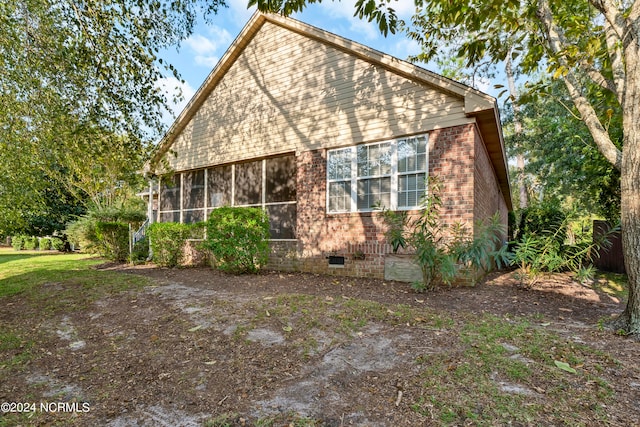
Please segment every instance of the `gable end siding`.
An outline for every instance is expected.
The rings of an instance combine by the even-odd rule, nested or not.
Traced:
[[[377,65],[372,64],[340,50],[266,21],[263,26],[238,57],[176,139],[172,147],[177,156],[168,156],[170,167],[179,171],[293,151],[299,152],[324,148],[332,148],[402,136],[472,122],[464,113],[464,100],[410,80]]]

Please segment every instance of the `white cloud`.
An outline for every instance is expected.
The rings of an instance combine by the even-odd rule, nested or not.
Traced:
[[[421,49],[419,44],[417,41],[406,38],[403,38],[395,43],[392,47],[392,49],[389,53],[394,56],[400,59],[406,60],[410,55],[416,55],[420,53]]]
[[[185,41],[185,46],[189,48],[194,54],[194,60],[195,64],[204,66],[210,69],[216,65],[222,52],[227,49],[233,39],[231,35],[226,29],[216,26],[210,26],[207,30],[207,36],[200,34],[194,34]]]

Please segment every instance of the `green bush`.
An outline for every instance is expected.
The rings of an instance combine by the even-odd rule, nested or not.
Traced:
[[[51,242],[52,249],[56,250],[61,252],[65,250],[65,245],[63,240],[57,237],[52,237]]]
[[[12,246],[14,250],[19,251],[24,249],[25,238],[26,237],[21,235],[17,235],[12,237]]]
[[[146,214],[143,203],[138,200],[127,200],[105,207],[91,207],[86,214],[75,221],[68,224],[65,232],[70,243],[88,253],[96,253],[111,259],[126,260],[128,256],[128,227],[130,223],[135,231],[146,219]],[[122,226],[105,226],[98,232],[98,223],[109,224],[118,223]],[[126,228],[126,246],[124,242],[124,231],[115,231],[116,228]],[[126,251],[120,249],[126,247]]]
[[[153,261],[159,265],[169,267],[174,267],[180,264],[182,260],[184,246],[186,241],[191,235],[193,226],[187,224],[175,223],[170,223],[154,223],[149,226],[148,235],[151,241],[151,249],[153,253]]]
[[[131,262],[142,262],[147,260],[149,256],[149,239],[145,236],[144,238],[134,244],[133,249],[131,256]]]
[[[52,239],[49,237],[43,237],[39,239],[39,248],[41,251],[50,250],[52,249]]]
[[[568,216],[557,204],[549,202],[533,205],[521,211],[516,234],[516,241],[520,241],[526,236],[553,236],[553,240],[559,245],[562,245],[567,235]]]
[[[27,250],[37,250],[38,248],[38,238],[33,236],[26,236],[24,239],[24,249]]]
[[[214,266],[218,269],[236,274],[257,272],[268,261],[269,247],[269,223],[267,215],[261,208],[239,207],[221,207],[212,211],[206,224],[206,239],[201,246],[212,253]]]
[[[459,222],[450,226],[440,221],[439,211],[442,206],[442,185],[438,177],[430,177],[428,184],[429,192],[421,200],[421,215],[413,221],[408,220],[406,213],[383,211],[383,217],[388,227],[385,236],[393,248],[394,253],[401,247],[410,246],[414,251],[414,259],[421,269],[423,280],[412,284],[412,288],[419,292],[434,289],[437,283],[450,284],[464,275],[474,285],[480,277],[495,266],[502,267],[511,263],[510,255],[501,241],[506,230],[498,213],[486,221],[479,221],[474,224],[475,233]]]
[[[128,224],[120,222],[103,222],[99,221],[95,223],[95,231],[99,246],[99,251],[100,255],[111,260],[120,262],[127,261],[129,253],[129,228]]]

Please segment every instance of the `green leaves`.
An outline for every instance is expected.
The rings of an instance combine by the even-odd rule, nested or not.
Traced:
[[[206,238],[201,247],[212,252],[216,269],[236,274],[245,273],[255,273],[267,263],[269,251],[269,223],[267,215],[261,208],[225,206],[212,210],[206,223]]]
[[[157,81],[167,73],[180,76],[173,66],[156,60],[159,49],[178,43],[190,34],[197,16],[215,13],[224,0],[164,2],[149,0],[88,0],[84,1],[28,0],[6,0],[0,6],[0,68],[3,72],[0,87],[0,213],[0,235],[25,226],[24,213],[46,211],[45,192],[54,189],[78,202],[90,199],[95,203],[111,203],[110,196],[125,183],[135,181],[151,143],[165,131],[162,116],[167,107],[167,100],[157,87]]]

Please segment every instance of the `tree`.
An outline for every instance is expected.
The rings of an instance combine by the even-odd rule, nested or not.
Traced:
[[[163,132],[162,114],[167,108],[167,100],[156,84],[167,71],[178,77],[177,69],[156,57],[161,48],[176,44],[189,35],[200,14],[211,16],[224,4],[224,0],[191,0],[170,2],[158,0],[7,0],[0,4],[0,207],[5,220],[1,232],[23,225],[24,212],[46,211],[47,192],[53,186],[76,200],[89,200],[95,203],[110,203],[114,189],[131,180],[140,168],[150,146]]]
[[[620,172],[621,192],[621,222],[624,253],[629,282],[629,298],[624,311],[612,325],[636,336],[640,335],[640,0],[532,0],[528,1],[508,0],[414,0],[418,9],[412,20],[413,36],[421,42],[427,57],[435,54],[440,46],[453,39],[459,44],[458,54],[472,65],[488,57],[496,63],[505,60],[507,54],[519,59],[522,71],[529,72],[544,64],[553,77],[563,81],[578,113],[588,129],[599,151]],[[596,86],[602,94],[611,93],[619,105],[622,117],[622,148],[618,147],[599,117],[587,94],[591,86]],[[375,20],[383,32],[397,25],[397,18],[391,6],[394,1],[357,0],[355,14],[370,21]],[[260,9],[288,13],[299,9],[316,0],[252,0]]]
[[[507,105],[505,118],[505,144],[510,155],[520,154],[528,160],[525,170],[527,176],[535,182],[534,197],[548,200],[556,198],[570,202],[573,208],[602,216],[614,223],[618,223],[620,216],[620,173],[602,155],[597,149],[586,126],[581,121],[575,120],[577,113],[561,81],[543,81],[537,88],[535,95],[525,95],[522,99],[520,117],[523,124],[523,130],[519,135],[513,131],[514,125],[511,119],[514,111]],[[601,121],[607,125],[610,135],[619,143],[622,136],[620,113],[613,113],[615,99],[592,100],[592,103],[601,102],[598,108],[602,113]]]

